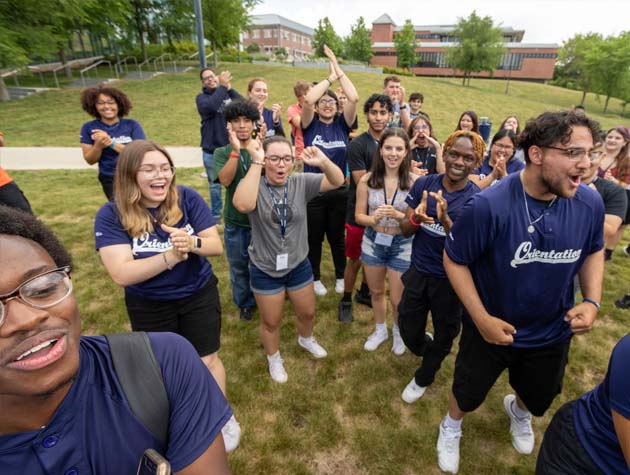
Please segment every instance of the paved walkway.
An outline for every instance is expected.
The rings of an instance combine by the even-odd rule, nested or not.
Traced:
[[[0,166],[8,170],[64,169],[81,169],[96,168],[96,165],[90,166],[84,161],[80,147],[0,147]],[[203,166],[201,150],[199,147],[166,147],[176,166],[182,168]]]

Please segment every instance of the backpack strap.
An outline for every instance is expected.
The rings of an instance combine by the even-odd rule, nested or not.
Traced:
[[[167,445],[170,408],[160,366],[155,357],[148,335],[144,332],[125,333],[106,335],[109,346],[114,368],[127,400],[132,411],[151,433],[165,446]]]

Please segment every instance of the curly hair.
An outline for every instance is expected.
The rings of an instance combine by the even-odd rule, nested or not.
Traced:
[[[372,94],[366,101],[364,105],[363,112],[367,115],[369,111],[372,107],[377,102],[390,113],[394,112],[393,111],[393,105],[391,100],[389,96],[382,94]]]
[[[70,255],[50,228],[40,220],[34,216],[19,209],[2,205],[0,205],[0,235],[18,236],[33,241],[41,246],[50,256],[58,267],[72,266],[72,260]]]
[[[244,117],[254,122],[258,121],[260,118],[260,113],[257,104],[251,101],[247,101],[243,99],[239,99],[231,102],[224,107],[223,115],[227,123],[240,117]]]
[[[121,118],[129,114],[132,108],[132,104],[127,95],[118,89],[110,87],[104,87],[100,86],[86,89],[81,93],[81,105],[83,110],[97,119],[101,118],[97,110],[96,105],[99,95],[103,94],[104,95],[112,98],[116,101],[118,108],[118,117]]]
[[[581,114],[577,114],[573,111],[557,111],[555,112],[544,112],[537,117],[528,120],[524,129],[519,136],[519,145],[524,151],[526,163],[530,163],[529,150],[532,146],[544,147],[553,146],[558,143],[565,145],[570,142],[574,127],[582,126],[588,128],[595,143],[599,136],[600,128],[599,124],[586,116]]]
[[[458,130],[451,133],[446,139],[443,146],[444,154],[451,148],[459,138],[468,138],[472,142],[473,148],[473,153],[475,154],[476,162],[474,167],[477,168],[482,164],[486,146],[485,142],[479,134],[471,131]]]

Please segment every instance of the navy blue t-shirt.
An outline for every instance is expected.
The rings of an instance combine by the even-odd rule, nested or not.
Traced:
[[[606,474],[628,475],[629,470],[624,458],[614,426],[611,410],[614,410],[625,418],[630,420],[630,374],[628,370],[628,363],[630,359],[630,335],[626,335],[617,343],[610,357],[607,373],[603,382],[593,390],[585,394],[579,399],[574,402],[573,417],[576,433],[581,443],[597,466]]]
[[[493,169],[490,165],[488,156],[483,161],[480,167],[472,172],[474,174],[479,175],[480,179],[482,179],[492,174]],[[506,162],[506,170],[508,175],[517,172],[521,171],[525,166],[525,164],[514,157]],[[500,180],[495,179],[490,186],[497,184]]]
[[[535,231],[532,235],[528,231],[529,222],[524,202],[524,193],[519,173],[506,176],[500,183],[473,196],[464,208],[446,240],[445,250],[452,261],[469,267],[482,302],[489,314],[509,322],[516,328],[513,346],[518,347],[533,347],[544,346],[570,338],[572,334],[569,324],[563,320],[567,311],[574,306],[573,279],[587,257],[603,247],[604,206],[597,191],[581,185],[573,199],[558,198],[552,205],[527,197],[532,222],[544,213],[544,217],[534,225]]]
[[[124,291],[141,298],[160,301],[169,301],[191,296],[205,286],[212,275],[212,268],[207,258],[190,252],[188,259],[146,281],[126,287]],[[108,202],[97,213],[94,226],[97,251],[106,246],[126,244],[131,247],[134,259],[148,258],[157,254],[166,252],[173,247],[169,234],[156,224],[152,233],[137,238],[131,237],[123,227],[114,202]],[[189,235],[194,235],[215,225],[215,221],[209,208],[205,201],[195,190],[178,185],[179,205],[184,217],[173,227],[186,228]],[[148,209],[152,214],[156,214],[158,209]]]
[[[1,475],[96,474],[135,474],[143,452],[149,448],[154,448],[168,459],[174,472],[182,470],[201,456],[211,444],[232,415],[232,411],[217,384],[190,343],[174,333],[148,333],[156,359],[161,368],[170,407],[168,446],[164,448],[131,411],[114,369],[106,337],[81,337],[79,372],[68,393],[46,426],[38,430],[0,436],[0,471]]]
[[[345,176],[346,174],[346,150],[349,140],[348,136],[351,130],[347,124],[343,115],[342,113],[331,124],[325,124],[315,117],[306,129],[303,129],[304,147],[316,146],[322,150],[326,155],[330,159],[340,168]],[[314,167],[304,164],[304,172],[322,173],[319,167]]]
[[[417,271],[439,278],[446,278],[443,263],[444,240],[446,236],[444,227],[437,219],[436,200],[429,195],[427,199],[427,215],[434,218],[434,224],[421,224],[415,234],[412,246],[411,262]],[[424,190],[428,193],[441,191],[447,202],[448,216],[455,223],[462,208],[471,196],[480,191],[477,185],[469,180],[462,190],[450,193],[444,187],[442,181],[445,174],[432,174],[417,179],[406,197],[406,202],[408,206],[414,209],[420,204]]]
[[[83,124],[80,133],[80,143],[84,144],[95,145],[91,137],[93,129],[100,129],[107,133],[112,139],[114,143],[126,145],[132,142],[133,140],[146,139],[145,134],[140,124],[136,120],[122,118],[119,122],[110,126],[105,124],[99,120],[94,120]],[[107,147],[102,150],[101,157],[98,162],[99,174],[106,176],[114,176],[116,164],[119,153]]]
[[[280,117],[278,124],[274,124],[273,117],[273,111],[267,108],[263,108],[262,118],[267,128],[266,134],[265,138],[277,135],[285,136],[282,123],[282,119]]]

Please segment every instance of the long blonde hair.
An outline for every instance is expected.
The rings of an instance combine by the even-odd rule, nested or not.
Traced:
[[[141,203],[142,195],[137,182],[137,174],[146,152],[157,151],[166,157],[172,167],[174,166],[172,159],[166,150],[160,145],[152,141],[144,140],[135,140],[126,146],[119,156],[117,162],[114,183],[114,201],[123,226],[129,235],[136,238],[151,232],[156,224],[164,224],[173,226],[182,219],[183,214],[179,206],[179,200],[175,176],[174,174],[165,199],[159,206],[157,215],[155,219]]]

